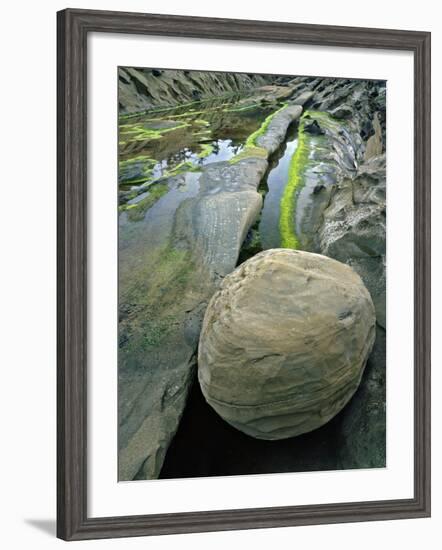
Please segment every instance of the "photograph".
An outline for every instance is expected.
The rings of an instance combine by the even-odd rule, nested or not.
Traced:
[[[385,468],[387,464],[386,433],[386,260],[387,81],[338,77],[203,71],[154,67],[118,66],[118,195],[115,199],[115,213],[118,217],[118,482],[128,481]]]
[[[2,539],[5,550],[56,550],[85,542],[88,550],[189,550],[279,550],[295,546],[328,550],[436,550],[442,541],[442,474],[436,465],[442,461],[442,386],[441,292],[442,262],[442,217],[434,213],[442,200],[442,164],[431,153],[442,149],[442,134],[432,122],[442,118],[442,33],[438,8],[427,1],[403,8],[378,0],[358,10],[354,0],[317,0],[314,5],[276,0],[266,3],[109,0],[94,8],[79,0],[68,6],[61,0],[43,3],[24,1],[4,5],[3,52],[4,187],[17,189],[13,205],[6,192],[3,212],[2,323],[3,508]],[[24,154],[24,134],[35,134]],[[32,175],[18,177],[21,166]]]

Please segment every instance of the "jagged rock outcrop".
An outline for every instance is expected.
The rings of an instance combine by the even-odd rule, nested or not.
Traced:
[[[129,114],[154,108],[178,105],[188,102],[197,101],[227,94],[251,91],[270,82],[275,78],[270,75],[261,75],[237,73],[228,73],[200,71],[187,71],[167,69],[148,69],[142,68],[120,67],[118,72],[119,78],[119,106],[120,114]]]
[[[319,233],[319,248],[323,254],[347,263],[355,269],[363,279],[371,294],[376,307],[377,321],[382,327],[386,328],[386,188],[385,155],[370,158],[368,163],[362,165],[353,179],[344,179],[334,191],[328,206],[323,212],[323,220]]]
[[[321,255],[285,249],[272,249],[252,257],[225,278],[208,305],[199,342],[198,375],[202,391],[208,403],[231,425],[253,437],[272,440],[292,437],[318,428],[335,416],[352,397],[358,386],[375,338],[375,316],[371,296],[355,271],[346,265]]]

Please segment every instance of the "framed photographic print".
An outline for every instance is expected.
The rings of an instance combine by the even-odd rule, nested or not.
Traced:
[[[68,9],[58,13],[58,537],[69,540],[421,517],[430,515],[430,34],[425,32],[341,27]]]

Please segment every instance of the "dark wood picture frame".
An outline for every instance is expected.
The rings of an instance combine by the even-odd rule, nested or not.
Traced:
[[[196,532],[424,517],[430,516],[430,33],[422,32],[254,21],[68,9],[57,13],[58,85],[58,173],[58,250],[58,341],[58,387],[57,536],[66,540],[73,540]],[[101,32],[288,43],[411,51],[414,56],[414,262],[414,383],[414,497],[410,499],[199,512],[91,518],[87,514],[87,228],[87,35],[91,32]]]

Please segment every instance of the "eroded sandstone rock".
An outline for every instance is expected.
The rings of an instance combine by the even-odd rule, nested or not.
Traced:
[[[199,344],[198,375],[202,391],[208,403],[230,424],[249,435],[262,439],[281,439],[301,434],[318,428],[335,416],[351,398],[358,386],[375,338],[375,313],[370,295],[355,271],[346,265],[321,255],[286,249],[271,249],[252,257],[224,279],[219,290],[212,298],[206,311]]]

